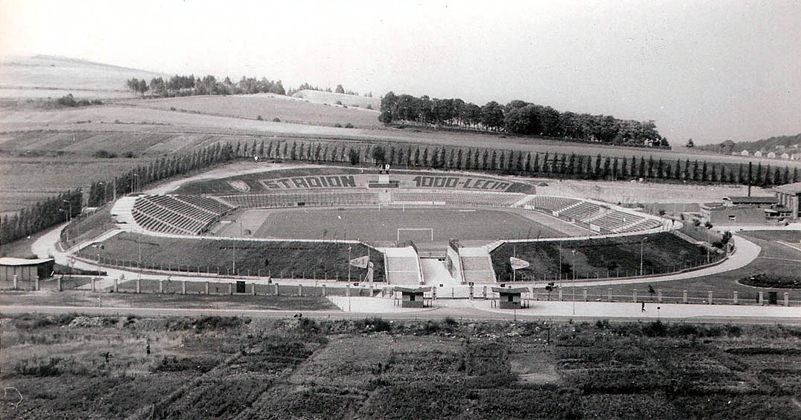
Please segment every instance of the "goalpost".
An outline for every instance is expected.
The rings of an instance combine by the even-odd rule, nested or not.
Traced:
[[[430,232],[430,241],[434,242],[433,228],[398,228],[397,231],[397,241],[400,242],[400,237],[401,231],[426,231]]]

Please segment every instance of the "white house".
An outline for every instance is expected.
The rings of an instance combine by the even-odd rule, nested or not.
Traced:
[[[771,159],[775,159],[776,157],[776,153],[772,152],[770,152],[767,154],[767,158]]]
[[[743,151],[739,153],[741,154],[739,155],[744,156],[746,157],[750,155],[749,154],[748,150],[743,150]]]
[[[762,151],[757,151],[754,153],[754,157],[762,157]]]
[[[782,153],[780,157],[782,159],[786,159],[784,160],[790,159],[790,154],[789,154],[785,152],[786,153]]]

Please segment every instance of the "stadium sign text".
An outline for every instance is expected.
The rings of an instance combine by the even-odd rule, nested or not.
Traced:
[[[325,188],[356,188],[357,184],[354,175],[330,175],[328,176],[309,176],[273,179],[266,179],[258,181],[267,189],[302,189]]]
[[[446,188],[467,189],[490,190],[500,190],[504,191],[510,187],[511,183],[498,181],[490,179],[457,177],[449,176],[417,176],[411,179],[415,183],[414,187],[421,188]]]

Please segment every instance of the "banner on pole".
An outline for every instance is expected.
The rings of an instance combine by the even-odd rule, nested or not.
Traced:
[[[517,270],[526,268],[530,266],[530,263],[524,260],[514,257],[510,257],[510,263],[513,270]]]
[[[361,257],[355,258],[350,260],[350,265],[355,267],[362,268],[368,268],[369,256],[366,255]]]

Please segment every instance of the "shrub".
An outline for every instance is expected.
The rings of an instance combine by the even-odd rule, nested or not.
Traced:
[[[271,120],[274,122],[281,122],[280,118],[276,117],[275,117]]]
[[[340,123],[336,123],[335,122],[334,127],[339,128],[343,127],[342,126]]]
[[[73,95],[71,93],[60,98],[56,101],[59,105],[73,107],[77,106],[78,104],[74,99]]]
[[[355,326],[359,329],[368,332],[390,332],[392,329],[392,324],[385,320],[379,317],[374,317],[372,318],[366,318],[355,322]]]
[[[99,150],[93,153],[93,157],[98,158],[115,158],[117,157],[116,153],[105,151],[107,150]]]
[[[345,126],[345,128],[354,128],[354,127],[351,123],[347,123]]]
[[[171,106],[170,109],[172,111],[176,111],[176,108],[173,106]]]
[[[371,104],[368,104],[366,107],[366,109],[372,110],[373,108]]]
[[[342,105],[342,102],[339,100],[338,99],[335,103],[338,105]]]
[[[257,118],[258,121],[263,121],[263,119],[261,115],[258,115]]]

